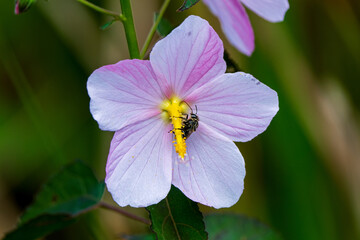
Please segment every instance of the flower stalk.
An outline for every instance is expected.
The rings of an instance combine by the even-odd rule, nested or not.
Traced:
[[[114,12],[111,11],[100,7],[94,4],[89,2],[86,0],[76,0],[80,3],[100,13],[113,17],[114,19],[115,20],[124,22],[126,19],[123,14],[121,14]]]
[[[150,220],[146,219],[128,212],[124,210],[117,207],[111,205],[105,202],[100,202],[97,206],[102,208],[110,210],[118,213],[122,215],[137,221],[149,225],[151,224]]]
[[[160,10],[158,17],[154,23],[146,39],[140,55],[140,59],[143,59],[147,51],[155,33],[157,28],[160,23],[163,16],[170,2],[170,0],[165,0]]]
[[[130,0],[120,0],[121,7],[123,16],[126,18],[123,22],[124,27],[130,55],[131,60],[132,59],[138,59],[140,58],[140,54],[134,24],[131,6]]]

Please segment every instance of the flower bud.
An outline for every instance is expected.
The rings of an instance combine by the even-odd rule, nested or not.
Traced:
[[[15,14],[19,15],[20,14],[28,10],[31,6],[33,4],[37,1],[35,0],[16,0],[15,3]]]

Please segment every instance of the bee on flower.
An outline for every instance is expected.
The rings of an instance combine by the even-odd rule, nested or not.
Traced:
[[[112,65],[104,66],[94,71],[89,78],[87,86],[90,97],[90,111],[102,130],[115,131],[107,161],[105,182],[115,201],[121,206],[145,207],[157,203],[166,197],[172,184],[181,190],[186,196],[194,201],[217,208],[228,207],[236,203],[244,190],[245,165],[243,158],[233,141],[247,142],[265,130],[278,110],[278,100],[277,93],[248,74],[240,72],[226,75],[226,64],[223,58],[224,51],[222,41],[207,21],[195,16],[190,16],[178,27],[171,32],[168,36],[156,43],[150,55],[150,60],[124,60]],[[193,121],[197,120],[196,128]]]

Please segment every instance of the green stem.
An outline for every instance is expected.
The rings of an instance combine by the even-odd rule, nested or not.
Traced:
[[[146,53],[154,35],[159,24],[169,4],[171,0],[165,0],[160,10],[158,17],[154,23],[147,37],[143,47],[141,51],[140,58],[143,59]]]
[[[126,19],[123,15],[118,13],[107,10],[85,0],[76,0],[80,3],[96,11],[101,13],[112,17],[116,20],[124,22]]]
[[[120,1],[122,12],[126,19],[123,23],[127,40],[129,52],[130,54],[130,58],[134,59],[138,59],[140,58],[140,54],[136,35],[132,12],[130,0],[120,0]]]
[[[111,205],[105,202],[100,202],[99,204],[94,207],[99,207],[113,211],[125,216],[132,219],[143,223],[149,225],[151,224],[150,220],[146,219],[128,212],[122,209]]]

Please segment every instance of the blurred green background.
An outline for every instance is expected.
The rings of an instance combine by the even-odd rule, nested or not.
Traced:
[[[256,50],[250,59],[240,54],[229,44],[221,32],[219,23],[202,3],[183,13],[174,12],[181,4],[182,0],[173,0],[165,16],[175,25],[192,13],[208,19],[221,36],[230,55],[244,71],[250,73],[279,93],[280,109],[267,131],[250,142],[238,144],[246,162],[247,174],[245,181],[245,190],[239,202],[231,208],[218,210],[201,206],[204,212],[231,212],[242,213],[261,220],[276,230],[286,239],[296,240],[343,239],[360,239],[360,123],[359,119],[360,99],[360,2],[356,0],[314,0],[290,1],[290,8],[283,23],[269,23],[249,11],[256,38]],[[99,179],[103,179],[106,160],[112,133],[100,131],[89,113],[89,99],[86,89],[87,78],[94,69],[129,57],[122,25],[118,22],[105,31],[99,28],[110,19],[100,15],[72,0],[62,1],[40,1],[27,12],[19,16],[14,16],[14,1],[0,1],[0,237],[14,227],[20,214],[31,202],[42,183],[65,164],[76,159],[81,159],[92,166]],[[81,218],[77,224],[50,236],[46,239],[115,239],[125,233],[143,233],[149,230],[145,226],[105,210],[98,210]],[[160,8],[161,0],[133,0],[132,4],[139,41],[141,47],[152,24],[153,13]],[[92,2],[114,11],[120,11],[119,0],[97,1]],[[146,217],[145,209],[129,209],[135,213]],[[105,200],[113,202],[107,192]]]

